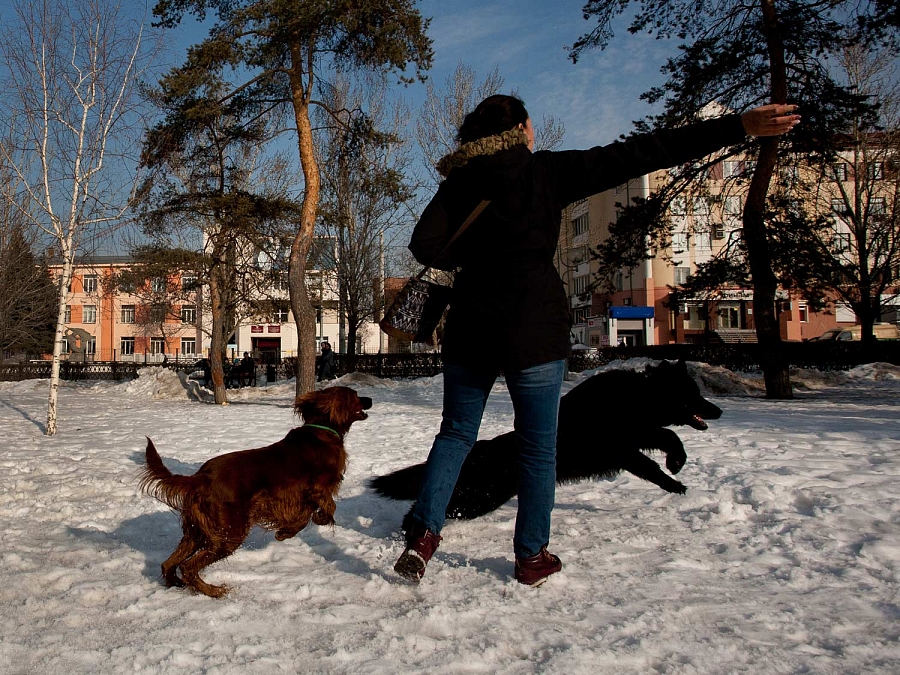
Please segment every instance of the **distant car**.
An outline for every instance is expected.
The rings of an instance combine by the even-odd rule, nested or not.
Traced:
[[[830,329],[819,336],[809,341],[861,341],[862,327],[858,325],[846,327]],[[873,327],[873,332],[876,339],[883,340],[900,340],[900,330],[897,325],[890,323],[876,323]]]
[[[579,343],[574,343],[571,348],[573,353],[595,354],[599,353],[596,347],[593,347]]]

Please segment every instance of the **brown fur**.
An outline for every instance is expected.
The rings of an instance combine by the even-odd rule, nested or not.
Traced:
[[[291,430],[284,439],[269,446],[225,454],[209,460],[192,476],[174,475],[163,464],[152,442],[148,437],[145,466],[140,477],[140,489],[181,513],[183,537],[173,553],[162,565],[162,576],[167,586],[189,587],[211,597],[221,597],[227,588],[206,584],[198,574],[203,568],[233,553],[242,543],[254,525],[276,531],[276,540],[292,538],[311,521],[318,525],[333,525],[336,498],[347,462],[343,439],[353,422],[368,418],[363,410],[371,407],[371,399],[358,397],[355,391],[346,387],[332,387],[297,397],[294,408],[308,425],[319,424],[335,430],[339,436],[328,430],[305,425]]]

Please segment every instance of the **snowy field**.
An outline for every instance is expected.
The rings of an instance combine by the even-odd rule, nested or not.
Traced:
[[[273,443],[293,426],[290,383],[230,393],[231,406],[210,405],[205,394],[168,371],[149,369],[134,383],[63,384],[58,437],[44,437],[47,381],[0,384],[0,623],[0,671],[3,675],[380,673],[886,673],[900,673],[900,368],[874,364],[843,374],[795,373],[796,401],[765,401],[759,381],[692,364],[692,371],[725,415],[704,432],[680,428],[689,459],[678,478],[690,488],[685,496],[671,495],[627,473],[612,482],[585,482],[558,488],[551,544],[565,568],[538,589],[519,586],[512,578],[512,538],[515,501],[480,521],[447,523],[442,545],[418,588],[396,577],[391,567],[403,548],[397,527],[408,505],[378,499],[366,489],[365,479],[424,459],[440,420],[441,377],[396,383],[351,375],[339,380],[375,400],[369,420],[355,424],[347,439],[350,461],[333,529],[312,526],[288,542],[256,529],[236,555],[207,569],[205,579],[234,589],[220,601],[161,586],[158,567],[181,538],[177,517],[164,506],[138,493],[135,480],[147,436],[151,436],[167,464],[176,472],[191,473],[212,455]],[[491,438],[512,428],[511,404],[505,386],[496,385],[480,435]],[[604,443],[602,410],[596,413],[596,444]]]

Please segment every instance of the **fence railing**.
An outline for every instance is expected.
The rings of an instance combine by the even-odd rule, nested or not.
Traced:
[[[751,372],[759,370],[763,352],[760,344],[725,344],[707,345],[674,344],[643,347],[612,347],[574,353],[569,360],[569,370],[575,372],[597,368],[615,360],[643,357],[657,359],[696,361],[721,366],[734,371]],[[883,340],[868,346],[858,342],[782,342],[784,357],[789,365],[826,371],[845,370],[862,364],[880,362],[900,365],[900,341]],[[380,378],[401,378],[428,377],[440,374],[442,367],[441,355],[437,353],[405,354],[386,353],[353,355],[335,354],[336,375],[340,376],[353,372],[370,374]],[[61,362],[61,378],[67,380],[123,380],[136,378],[138,370],[151,365],[159,365],[176,371],[191,372],[197,369],[194,364],[180,363],[155,364],[112,362]],[[15,381],[50,377],[50,361],[24,364],[0,364],[0,381]],[[295,359],[287,358],[276,366],[274,374],[261,364],[257,372],[275,376],[275,380],[287,380],[295,375]]]

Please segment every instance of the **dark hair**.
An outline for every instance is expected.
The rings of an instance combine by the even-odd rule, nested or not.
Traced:
[[[471,112],[467,114],[457,134],[457,139],[460,144],[468,143],[486,137],[502,133],[526,122],[529,116],[522,100],[515,96],[503,95],[494,95],[485,99]]]

